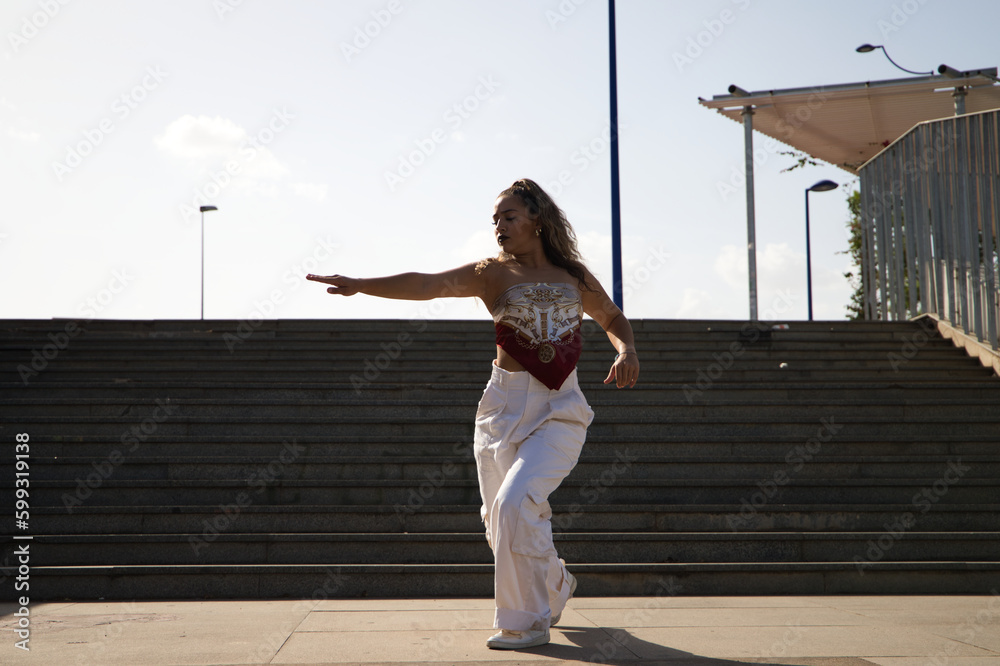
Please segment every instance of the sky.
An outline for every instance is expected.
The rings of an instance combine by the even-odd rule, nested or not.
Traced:
[[[587,265],[611,292],[611,232],[607,1],[584,0],[4,0],[0,13],[0,174],[4,204],[0,216],[0,318],[199,319],[350,318],[488,318],[485,306],[468,297],[420,303],[333,295],[303,277],[309,272],[363,277],[444,270],[497,254],[490,220],[496,195],[519,177],[533,178],[549,191],[575,228]],[[736,84],[752,92],[905,77],[879,52],[857,54],[860,43],[882,44],[895,61],[908,69],[931,70],[943,62],[962,70],[998,66],[993,3],[982,0],[838,0],[617,0],[616,14],[624,312],[632,319],[745,319],[749,318],[742,126],[698,104]],[[776,150],[765,153],[755,169],[759,317],[797,321],[807,318],[804,189],[824,178],[842,184],[839,190],[809,195],[815,319],[843,320],[850,295],[846,197],[858,182],[851,174],[828,164],[782,173],[793,161]],[[200,205],[217,206],[201,223]]]

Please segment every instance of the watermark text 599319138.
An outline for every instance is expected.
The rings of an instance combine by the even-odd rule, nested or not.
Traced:
[[[14,516],[16,528],[13,538],[20,542],[14,553],[17,564],[17,573],[14,579],[14,590],[24,595],[16,598],[16,609],[14,613],[17,623],[14,628],[15,635],[20,640],[15,641],[15,647],[29,652],[30,630],[29,590],[30,578],[30,542],[32,538],[29,531],[30,505],[30,436],[26,433],[18,433],[15,437],[15,497]]]

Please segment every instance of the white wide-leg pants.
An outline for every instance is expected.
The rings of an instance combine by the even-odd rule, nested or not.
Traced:
[[[547,629],[552,616],[561,613],[570,595],[569,573],[553,546],[549,497],[577,463],[593,413],[579,388],[575,369],[558,390],[551,390],[527,372],[508,372],[495,365],[477,412],[474,447],[483,506],[481,510],[488,542],[494,554],[496,609],[494,627],[518,631]]]

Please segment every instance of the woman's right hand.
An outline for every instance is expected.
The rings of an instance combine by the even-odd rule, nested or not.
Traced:
[[[326,291],[331,294],[337,294],[345,296],[350,296],[359,292],[360,288],[360,280],[340,275],[322,276],[308,274],[305,279],[331,285]]]

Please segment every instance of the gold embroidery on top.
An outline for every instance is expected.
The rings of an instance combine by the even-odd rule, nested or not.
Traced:
[[[498,299],[493,311],[494,320],[517,331],[516,339],[520,345],[528,349],[538,350],[539,359],[544,363],[550,362],[556,356],[552,345],[564,345],[573,341],[582,318],[582,308],[578,291],[570,285],[543,283],[515,284]]]

